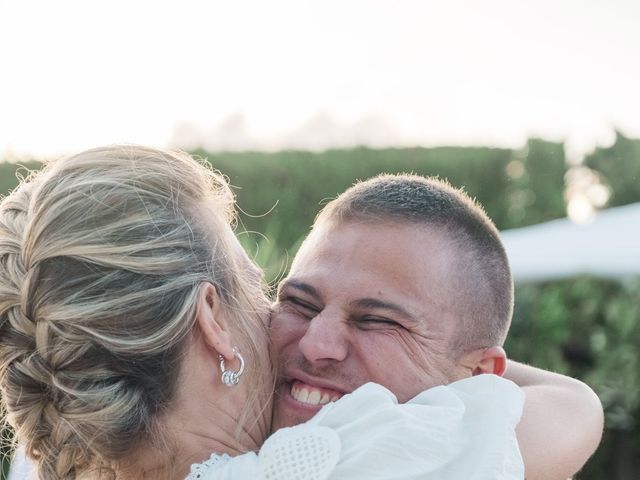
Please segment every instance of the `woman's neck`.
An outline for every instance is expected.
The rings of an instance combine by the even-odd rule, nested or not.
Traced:
[[[241,384],[236,387],[230,388],[215,380],[217,371],[212,371],[212,366],[218,364],[207,359],[199,362],[199,356],[186,354],[172,407],[163,416],[159,423],[163,427],[159,437],[167,440],[160,446],[147,445],[144,450],[131,457],[135,464],[136,474],[130,478],[151,478],[165,480],[184,479],[189,473],[191,464],[205,462],[213,453],[234,456],[247,452],[259,450],[269,432],[271,401],[262,406],[248,400],[250,386]],[[241,421],[244,413],[249,413],[247,421]],[[258,411],[264,406],[265,412]]]

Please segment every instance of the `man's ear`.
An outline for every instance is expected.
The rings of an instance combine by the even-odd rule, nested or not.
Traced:
[[[506,370],[507,359],[505,351],[502,347],[494,346],[481,351],[481,355],[472,371],[472,375],[487,374],[494,374],[499,376],[503,376]]]
[[[229,333],[224,329],[224,325],[220,323],[221,310],[220,300],[216,288],[210,283],[203,283],[200,288],[197,302],[196,315],[196,320],[206,343],[227,360],[232,360],[234,356],[232,344]]]

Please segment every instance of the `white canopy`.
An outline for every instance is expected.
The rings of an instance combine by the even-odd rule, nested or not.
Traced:
[[[518,229],[502,231],[501,235],[507,251],[514,277],[516,282],[529,282],[564,278],[584,273],[609,278],[621,278],[634,275],[640,275],[640,202],[629,205],[607,209],[599,212],[592,222],[585,224],[577,224],[566,218]]]

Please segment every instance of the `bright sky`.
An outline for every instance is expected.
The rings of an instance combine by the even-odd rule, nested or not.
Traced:
[[[570,149],[581,152],[612,140],[614,127],[640,138],[640,2],[636,0],[387,0],[152,1],[148,0],[0,0],[0,156],[55,155],[107,143],[130,142],[162,146],[192,147],[199,143],[211,149],[324,148],[362,143],[374,146],[391,145],[477,144],[519,146],[531,135],[569,142]]]

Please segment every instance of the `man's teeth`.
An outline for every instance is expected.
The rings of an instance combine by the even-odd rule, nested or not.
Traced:
[[[293,385],[291,389],[291,394],[293,398],[302,403],[313,405],[324,405],[332,401],[337,401],[341,396],[336,394],[331,395],[309,386],[305,386]]]

